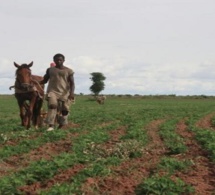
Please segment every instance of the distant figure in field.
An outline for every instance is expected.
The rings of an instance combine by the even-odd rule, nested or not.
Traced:
[[[96,99],[97,103],[101,104],[105,104],[104,103],[106,99],[106,96],[102,95],[100,96],[96,96]]]

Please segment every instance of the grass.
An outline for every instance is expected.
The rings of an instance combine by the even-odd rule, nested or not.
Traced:
[[[164,120],[159,129],[159,133],[169,153],[162,157],[155,170],[158,171],[162,169],[168,173],[164,176],[160,176],[155,173],[146,178],[143,178],[143,182],[136,188],[136,194],[168,194],[167,189],[173,194],[191,193],[192,188],[177,177],[174,182],[170,177],[177,171],[184,171],[191,165],[189,159],[180,162],[172,157],[174,155],[180,155],[185,153],[187,149],[184,143],[184,139],[175,132],[177,122],[186,118],[186,123],[190,129],[195,133],[197,139],[210,154],[212,159],[215,158],[215,138],[214,132],[209,129],[202,130],[195,127],[195,122],[204,116],[214,112],[215,104],[214,98],[199,98],[201,99],[173,97],[169,98],[135,97],[116,96],[108,97],[104,105],[100,105],[91,100],[89,96],[78,96],[75,103],[72,107],[69,119],[79,126],[63,131],[46,132],[44,128],[37,130],[33,129],[27,130],[20,126],[19,112],[17,104],[14,96],[0,96],[0,157],[2,162],[7,162],[8,158],[14,155],[21,155],[39,147],[46,143],[64,140],[70,133],[71,149],[66,152],[60,153],[52,156],[52,160],[31,161],[27,167],[20,167],[19,171],[13,172],[3,177],[0,177],[0,194],[22,194],[18,187],[36,182],[44,183],[58,174],[62,170],[66,170],[78,164],[84,165],[84,168],[74,175],[70,181],[54,184],[49,190],[40,190],[39,194],[82,194],[81,187],[88,177],[105,177],[114,174],[111,167],[120,165],[120,163],[128,161],[132,159],[144,157],[144,148],[149,144],[150,140],[147,134],[146,127],[149,123],[158,119]],[[114,132],[117,134],[122,127],[124,131],[117,139],[113,140],[110,133]],[[78,136],[72,136],[75,132]]]

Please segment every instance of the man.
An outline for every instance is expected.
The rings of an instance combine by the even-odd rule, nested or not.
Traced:
[[[62,116],[58,119],[59,127],[57,128],[60,128],[68,123],[68,116],[70,108],[72,101],[74,101],[74,92],[75,86],[73,74],[74,76],[74,74],[73,70],[63,65],[65,59],[64,55],[57,53],[53,58],[55,64],[56,65],[47,69],[42,81],[40,81],[41,84],[45,84],[49,81],[47,89],[47,93],[48,109],[47,119],[46,122],[47,122],[49,126],[47,130],[47,131],[51,131],[54,130],[55,119],[56,119],[57,114],[58,106],[61,105],[60,111]]]

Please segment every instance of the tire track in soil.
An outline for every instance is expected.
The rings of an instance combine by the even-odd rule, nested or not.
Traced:
[[[162,156],[167,152],[161,139],[158,133],[159,127],[164,121],[165,120],[160,120],[162,119],[153,121],[146,127],[147,133],[149,137],[149,143],[145,148],[143,156],[140,158],[131,159],[122,163],[118,166],[112,167],[113,175],[103,178],[99,177],[93,178],[88,178],[85,184],[83,184],[82,189],[83,194],[88,195],[104,194],[107,195],[131,195],[135,194],[134,190],[137,185],[143,180],[141,179],[148,177],[152,170],[156,168],[157,164],[160,160],[161,156]]]
[[[23,154],[19,155],[14,155],[6,159],[2,162],[0,164],[0,178],[12,173],[18,171],[24,167],[27,167],[30,163],[34,161],[38,161],[43,159],[48,160],[50,160],[55,156],[63,152],[71,152],[72,143],[71,142],[71,137],[75,137],[79,136],[79,133],[68,133],[66,138],[55,142],[48,142],[37,148],[32,150],[28,153]]]
[[[53,186],[53,185],[67,182],[71,182],[72,178],[71,180],[72,176],[73,176],[86,167],[87,166],[82,164],[78,164],[66,170],[61,171],[52,178],[44,182],[36,182],[30,185],[27,185],[19,187],[19,190],[23,192],[27,195],[37,195],[38,193],[37,191],[43,190],[43,191],[47,190]],[[117,142],[119,142],[119,138],[123,135],[125,134],[125,128],[123,127],[119,128],[115,129],[117,130],[110,131],[110,133],[111,139],[107,142],[101,145],[105,145],[109,148]]]
[[[202,195],[211,195],[213,191],[214,193],[215,191],[215,164],[211,162],[207,156],[207,152],[201,148],[201,147],[195,139],[195,137],[194,133],[188,130],[184,120],[181,120],[177,125],[176,132],[185,139],[185,143],[188,149],[186,153],[184,154],[179,155],[175,156],[180,160],[192,160],[193,164],[190,169],[186,173],[180,172],[176,174],[176,176],[182,179],[185,183],[190,184],[194,187],[195,191],[195,194]],[[209,115],[199,120],[197,124],[201,124],[201,128],[202,126],[203,128],[202,124],[209,125],[208,121],[210,121],[211,115]]]

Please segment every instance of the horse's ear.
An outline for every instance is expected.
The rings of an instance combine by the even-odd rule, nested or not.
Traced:
[[[28,65],[29,69],[33,64],[33,61],[29,64]]]
[[[19,65],[15,62],[14,61],[14,66],[18,68],[21,66]]]

